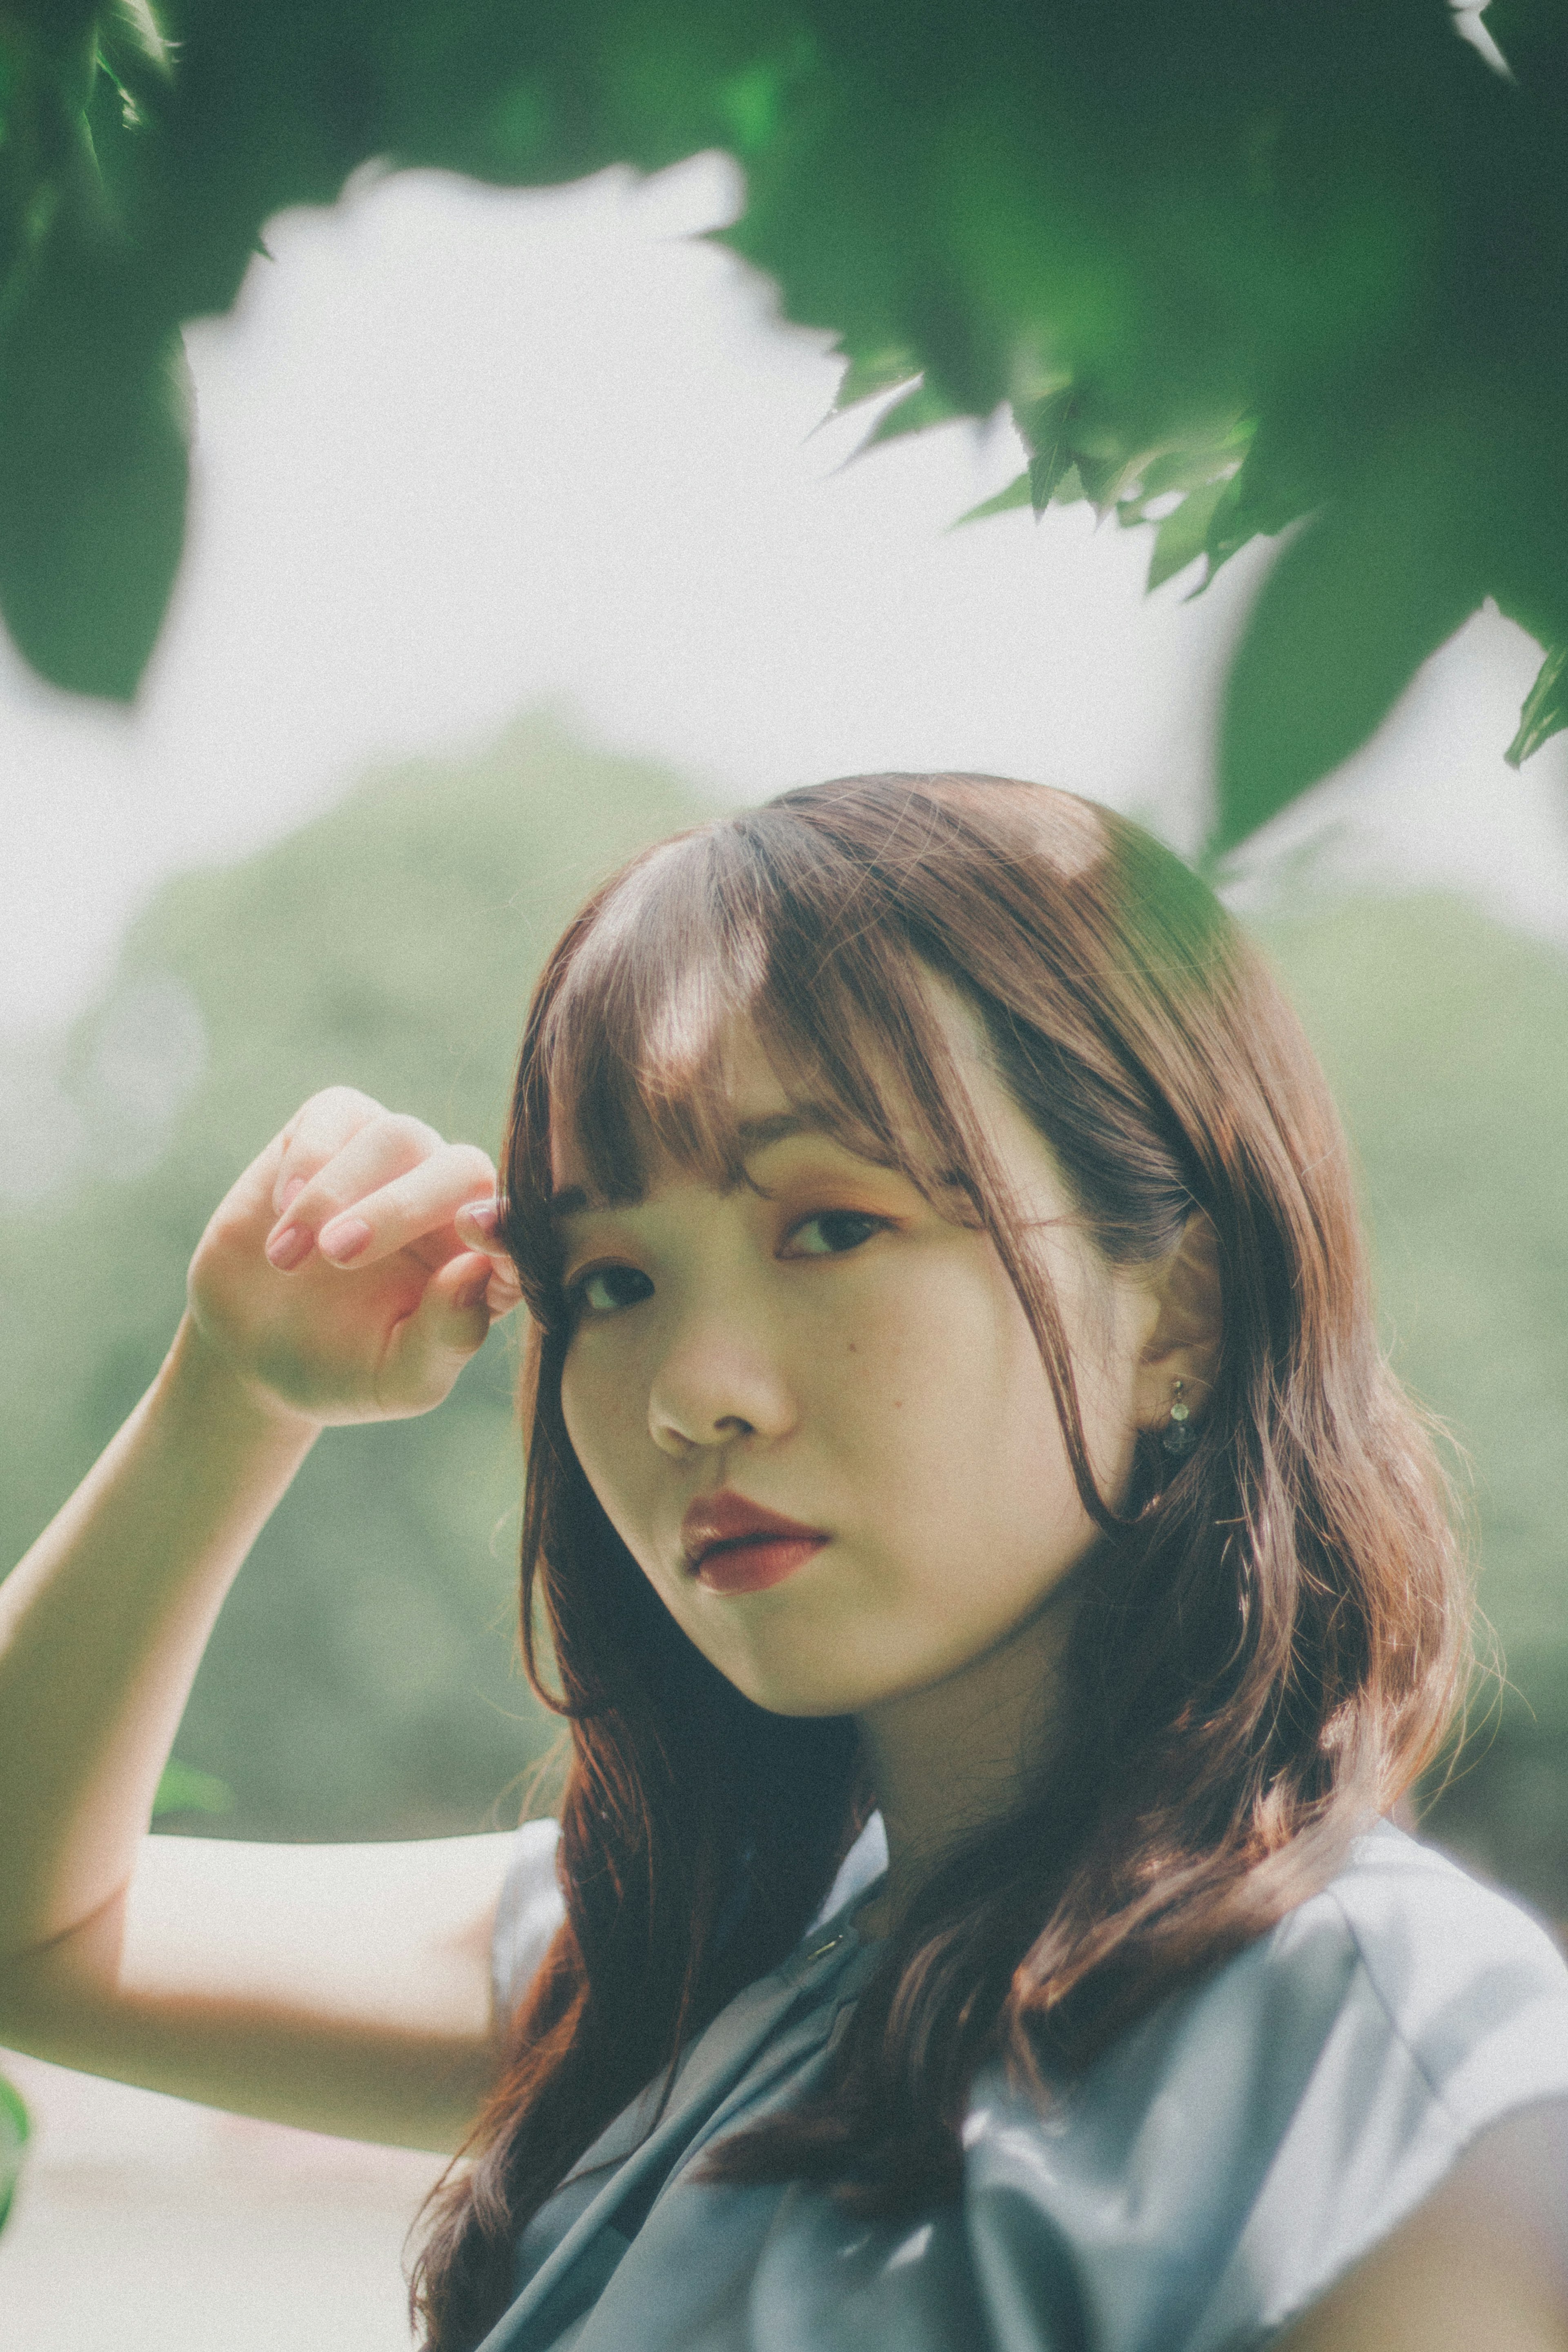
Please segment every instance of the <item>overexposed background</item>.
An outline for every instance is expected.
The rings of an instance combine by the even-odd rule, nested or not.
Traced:
[[[0,2064],[27,2101],[37,2132],[16,2210],[0,2239],[0,2345],[5,2352],[405,2352],[410,2341],[401,2260],[408,2227],[444,2160],[402,2150],[364,2147],[214,2112],[9,2055]]]

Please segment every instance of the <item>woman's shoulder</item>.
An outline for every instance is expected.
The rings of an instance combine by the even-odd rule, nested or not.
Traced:
[[[1252,2116],[1270,2089],[1287,2105],[1334,2049],[1355,2056],[1342,2083],[1347,2099],[1365,2093],[1371,2062],[1411,2076],[1456,2132],[1465,2137],[1531,2097],[1568,2095],[1568,1961],[1551,1933],[1521,1903],[1478,1880],[1448,1855],[1383,1822],[1355,1842],[1337,1875],[1221,1966],[1168,2000],[1120,2040],[1064,2099],[1068,2111],[1121,2092],[1136,2101],[1140,2086],[1192,2069],[1212,2080],[1217,2099],[1241,2095]],[[1231,2053],[1225,2066],[1213,2066],[1219,2045]]]
[[[1337,1875],[1197,1985],[1166,2003],[1111,2053],[1108,2073],[1132,2084],[1145,2066],[1182,2069],[1207,2064],[1208,2044],[1220,2040],[1235,2055],[1216,2085],[1245,2089],[1251,2116],[1270,2084],[1286,2105],[1339,2054],[1345,2062],[1335,2085],[1349,2106],[1372,2095],[1375,2084],[1409,2083],[1408,2116],[1427,2107],[1460,2142],[1514,2107],[1542,2096],[1568,2096],[1568,1962],[1551,1933],[1521,1903],[1478,1880],[1445,1853],[1382,1822],[1355,1842]]]
[[[1568,2097],[1568,1967],[1545,1929],[1519,1906],[1399,1831],[1383,1824],[1358,1843],[1337,1877],[1202,1981],[1175,1995],[1128,2032],[1045,2111],[995,2070],[979,2081],[966,2135],[966,2199],[971,2233],[1018,2241],[1019,2216],[1033,2214],[1025,2233],[1054,2246],[1109,2343],[1158,2342],[1196,2351],[1255,2339],[1298,2314],[1427,2199],[1477,2135],[1509,2114],[1542,2100]]]
[[[1291,1971],[1297,1950],[1323,1928],[1343,1930],[1354,1956],[1357,1980],[1386,2021],[1388,2032],[1410,2053],[1431,2094],[1468,2137],[1517,2105],[1544,2095],[1568,2095],[1568,1960],[1551,1932],[1520,1902],[1474,1878],[1455,1861],[1385,1822],[1357,1842],[1345,1867],[1327,1887],[1274,1930],[1266,1963]]]

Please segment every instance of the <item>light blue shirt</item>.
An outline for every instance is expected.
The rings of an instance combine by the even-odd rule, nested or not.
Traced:
[[[1513,2111],[1568,2094],[1568,1968],[1549,1936],[1521,1908],[1386,1823],[1360,1840],[1336,1880],[1197,1985],[1172,1996],[1120,2039],[1044,2112],[994,2065],[976,2078],[965,2127],[962,2196],[915,2222],[865,2223],[802,2183],[732,2189],[692,2178],[711,2141],[811,2091],[878,1952],[856,1937],[850,1907],[884,1865],[880,1823],[873,1822],[846,1862],[821,1918],[781,1967],[741,1992],[686,2052],[662,2117],[646,2094],[609,2126],[523,2233],[517,2252],[516,2299],[480,2352],[1240,2352],[1290,2321],[1427,2197],[1475,2136]],[[515,2006],[563,1912],[554,1874],[555,1824],[524,1828],[498,1914],[494,1965],[501,2009]]]

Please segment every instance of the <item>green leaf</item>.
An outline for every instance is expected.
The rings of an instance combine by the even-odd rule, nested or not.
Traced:
[[[1251,436],[1251,420],[1245,420],[1218,443],[1168,449],[1152,457],[1141,467],[1142,499],[1146,501],[1174,491],[1191,491],[1230,478],[1239,467]]]
[[[1176,492],[1187,493],[1214,487],[1217,494],[1239,473],[1253,433],[1252,420],[1243,418],[1219,439],[1185,444],[1147,454],[1136,462],[1133,488],[1118,501],[1118,519],[1125,527],[1150,520],[1147,509],[1154,502]]]
[[[1119,451],[1103,454],[1093,453],[1079,447],[1074,459],[1082,495],[1093,505],[1098,515],[1103,518],[1115,506],[1122,488],[1134,474],[1136,462]]]
[[[1548,651],[1533,686],[1521,709],[1519,728],[1504,756],[1508,763],[1517,770],[1552,737],[1568,726],[1568,646],[1557,646]]]
[[[142,60],[166,82],[172,79],[173,49],[151,0],[110,0],[99,20],[97,34],[99,61],[118,79],[131,57]]]
[[[1076,467],[1076,454],[1070,436],[1075,397],[1073,385],[1067,383],[1037,401],[1014,404],[1013,415],[1020,436],[1030,453],[1029,469],[1031,500],[1037,516],[1052,501],[1067,474]]]
[[[901,348],[850,356],[834,401],[834,413],[842,412],[868,399],[916,381],[921,373],[920,364],[906,349]]]
[[[31,2130],[27,2109],[17,2092],[4,2077],[0,2077],[0,2228],[4,2227],[9,2212]]]
[[[180,1811],[218,1815],[234,1810],[235,1793],[226,1782],[214,1775],[205,1774],[171,1757],[161,1776],[152,1808],[153,1818]]]
[[[715,96],[716,109],[736,152],[744,158],[757,154],[779,136],[789,95],[810,72],[817,58],[813,42],[799,30],[782,55],[756,60],[719,85]]]
[[[1033,499],[1030,474],[1027,469],[1002,490],[961,515],[951,528],[956,528],[1007,511],[1033,506]]]
[[[961,413],[943,392],[923,380],[902,398],[894,402],[885,412],[854,454],[858,456],[885,443],[946,423]]]
[[[69,690],[128,701],[133,697],[161,625],[182,551],[188,481],[189,381],[181,342],[124,268],[123,257],[77,215],[62,215],[0,334],[0,610],[21,653],[46,678]]]
[[[1157,525],[1145,590],[1150,593],[1205,554],[1209,529],[1217,508],[1228,486],[1229,477],[1222,477],[1190,491],[1178,506]]]
[[[1310,521],[1275,562],[1255,605],[1229,674],[1222,727],[1217,850],[1232,847],[1357,751],[1384,719],[1417,669],[1459,626],[1484,594],[1479,530],[1462,498],[1469,478],[1458,453],[1435,444],[1384,468]]]

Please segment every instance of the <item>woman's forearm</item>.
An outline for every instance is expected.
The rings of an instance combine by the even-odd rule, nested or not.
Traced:
[[[153,1384],[90,1473],[0,1588],[0,1967],[81,1925],[124,1886],[150,1819],[155,1791],[210,1632],[234,1576],[316,1436],[316,1423],[267,1402],[215,1359],[187,1316]]]

